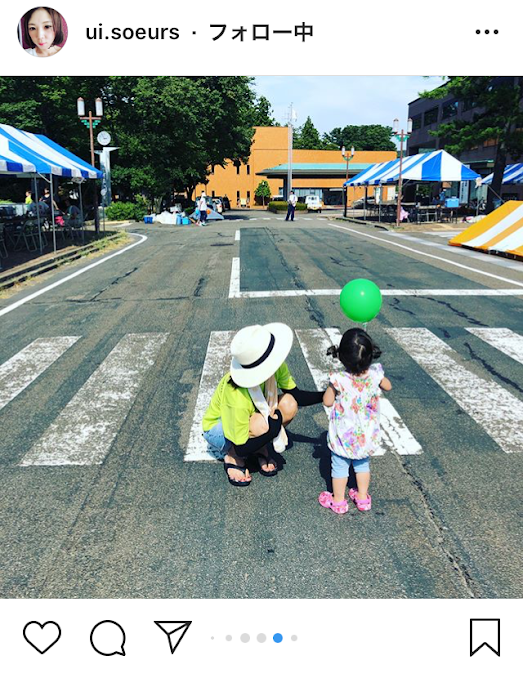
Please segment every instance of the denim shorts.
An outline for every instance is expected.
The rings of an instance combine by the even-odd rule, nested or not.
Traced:
[[[225,438],[222,425],[221,418],[210,430],[203,432],[203,436],[213,449],[226,453],[232,448],[233,444],[231,441]]]
[[[368,457],[361,459],[351,459],[331,452],[331,476],[334,478],[343,478],[348,477],[350,465],[352,464],[355,473],[364,472],[370,472],[370,458]]]

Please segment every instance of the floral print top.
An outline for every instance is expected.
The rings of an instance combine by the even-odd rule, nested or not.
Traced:
[[[379,448],[380,438],[380,421],[379,404],[380,390],[379,385],[384,377],[384,373],[382,365],[378,363],[371,365],[367,371],[360,375],[354,375],[344,371],[330,373],[329,381],[335,389],[336,395],[334,403],[330,410],[330,415],[328,435],[328,444],[331,451],[338,455],[351,459],[361,459],[372,455]]]

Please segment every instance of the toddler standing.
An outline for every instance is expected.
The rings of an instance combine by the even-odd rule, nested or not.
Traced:
[[[385,377],[381,364],[372,364],[382,353],[365,331],[359,328],[353,328],[344,333],[338,348],[332,346],[326,353],[340,360],[346,371],[331,373],[328,387],[323,396],[324,405],[331,408],[328,435],[328,445],[331,452],[333,493],[325,491],[320,494],[319,501],[321,505],[339,514],[347,513],[348,507],[345,493],[351,462],[356,475],[357,489],[349,489],[349,497],[360,511],[367,511],[371,509],[371,497],[368,491],[370,480],[369,458],[379,447],[380,428],[379,405],[380,390],[390,391],[392,387],[390,381]]]

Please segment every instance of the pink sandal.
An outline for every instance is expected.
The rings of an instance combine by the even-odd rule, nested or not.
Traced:
[[[367,511],[371,510],[371,506],[372,502],[370,494],[368,494],[366,499],[357,499],[358,489],[349,489],[349,497],[354,503],[359,511]]]
[[[333,498],[333,494],[329,492],[325,491],[319,495],[318,500],[321,506],[330,509],[334,512],[338,514],[343,514],[347,513],[348,509],[348,504],[346,499],[339,503],[334,503]]]

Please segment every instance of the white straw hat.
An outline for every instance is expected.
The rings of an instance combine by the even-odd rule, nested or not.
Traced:
[[[266,325],[254,325],[243,328],[236,334],[231,344],[231,352],[232,358],[230,372],[233,381],[242,388],[254,387],[266,381],[283,364],[291,349],[293,341],[293,330],[284,323],[271,323]]]

